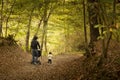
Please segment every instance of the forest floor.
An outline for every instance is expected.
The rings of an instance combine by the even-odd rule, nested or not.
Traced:
[[[55,56],[53,56],[53,62],[52,64],[48,64],[47,61],[47,57],[43,56],[43,57],[39,59],[41,61],[41,65],[34,65],[30,63],[32,58],[31,54],[27,53],[26,53],[22,50],[16,46],[2,46],[4,47],[0,47],[0,76],[0,80],[81,80],[76,78],[81,75],[80,74],[81,66],[80,68],[82,58],[82,54],[73,54],[67,55],[69,54],[63,54]]]
[[[41,59],[40,57],[41,65],[35,65],[31,64],[31,61],[32,57],[30,53],[27,53],[21,49],[18,45],[12,45],[2,44],[4,46],[0,46],[0,80],[120,80],[120,43],[119,43],[115,41],[111,41],[109,46],[108,55],[106,59],[104,59],[102,65],[98,65],[98,64],[100,60],[101,56],[100,56],[102,52],[101,51],[102,48],[101,41],[99,41],[94,44],[98,45],[100,45],[95,47],[96,54],[87,58],[80,53],[74,54],[76,53],[70,54],[62,54],[54,56],[53,57],[53,62],[52,64],[48,64],[47,61],[47,57],[43,55]]]

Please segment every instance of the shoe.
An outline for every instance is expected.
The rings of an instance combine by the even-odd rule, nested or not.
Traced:
[[[38,63],[35,62],[32,64],[36,65]]]

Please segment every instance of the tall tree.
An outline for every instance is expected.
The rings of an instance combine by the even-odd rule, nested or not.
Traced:
[[[87,31],[86,24],[86,9],[85,0],[83,0],[83,12],[84,24],[84,29],[85,41],[85,47],[86,55],[89,55],[88,46]]]
[[[0,37],[2,37],[2,32],[3,20],[3,12],[4,0],[1,0],[1,14],[0,27]]]
[[[113,15],[113,19],[111,25],[110,23],[110,27],[108,31],[109,32],[108,35],[107,42],[104,50],[102,51],[104,51],[103,55],[104,53],[104,58],[107,58],[108,46],[109,48],[110,41],[112,37],[112,33],[113,34],[111,30],[111,29],[116,27],[116,0],[113,0],[112,4],[113,2],[113,13],[112,11]]]
[[[92,54],[89,54],[93,52],[91,51],[94,51],[94,45],[93,45],[96,40],[97,42],[97,38],[101,35],[99,33],[99,29],[94,27],[99,24],[100,24],[100,20],[101,21],[99,17],[99,0],[87,0],[88,4],[88,15],[89,19],[90,33],[90,39],[89,48],[91,48],[90,51],[86,50],[87,52],[86,53],[87,58],[88,57]]]
[[[30,30],[31,26],[30,28],[32,19],[34,8],[36,7],[33,7],[29,15],[29,17],[28,21],[29,19],[28,24],[27,28],[28,28],[26,36],[26,51],[29,51],[29,42],[30,34]]]
[[[43,49],[43,45],[45,41],[45,39],[47,28],[47,22],[48,24],[47,15],[48,10],[47,12],[48,8],[49,1],[48,0],[44,0],[44,9],[43,22],[43,32],[42,36],[41,49],[41,53]]]
[[[43,20],[43,30],[42,37],[41,48],[41,52],[43,50],[43,46],[44,44],[46,54],[48,52],[47,47],[47,27],[49,19],[52,13],[56,7],[57,3],[57,1],[52,0],[54,1],[44,0],[44,3],[43,10],[44,8],[43,13],[44,11]]]
[[[6,22],[6,26],[5,37],[7,37],[8,29],[8,24],[10,17],[12,14],[14,6],[16,2],[16,0],[14,0],[12,4],[10,10],[9,8],[10,12],[8,10],[9,13],[7,15]]]
[[[98,16],[99,10],[98,6],[99,2],[99,0],[88,0],[88,9],[89,17],[90,31],[90,43],[92,43],[97,40],[98,35],[99,37],[99,32],[98,28],[93,27],[98,24],[99,24],[98,18],[100,18]]]
[[[105,8],[100,11],[103,13],[102,17],[103,23],[102,27],[104,24],[104,26],[106,26],[101,28],[101,36],[103,37],[102,40],[102,53],[100,58],[100,62],[99,60],[98,65],[102,65],[103,62],[106,58],[107,60],[107,54],[108,56],[107,52],[108,54],[108,49],[110,42],[110,41],[112,38],[112,34],[113,34],[112,30],[116,28],[116,0],[113,0],[108,2],[112,3],[112,10],[113,8],[112,13],[112,19],[110,18],[111,17],[106,15],[111,13],[107,13],[107,10]],[[102,8],[103,6],[104,5],[99,6]]]

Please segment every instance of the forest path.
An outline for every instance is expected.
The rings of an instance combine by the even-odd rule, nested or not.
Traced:
[[[17,63],[13,63],[13,66],[11,63],[12,69],[11,66],[8,70],[7,69],[8,73],[6,72],[2,74],[0,74],[0,76],[1,80],[79,80],[81,79],[76,79],[78,75],[79,73],[80,75],[80,70],[81,66],[80,68],[82,57],[81,59],[82,55],[83,54],[66,54],[58,55],[53,57],[53,62],[52,64],[48,64],[47,61],[47,57],[44,57],[40,58],[41,64],[42,65],[34,65],[30,63],[32,56],[30,54],[26,54],[28,55],[22,60]],[[4,71],[6,71],[5,69]]]
[[[30,64],[30,60],[31,56],[28,61],[25,61],[25,62],[21,68],[17,71],[15,72],[16,75],[16,72],[19,72],[18,73],[15,78],[27,80],[77,80],[76,77],[77,79],[77,74],[79,74],[80,67],[81,63],[80,63],[81,61],[80,60],[82,55],[80,54],[76,54],[72,55],[62,55],[54,56],[53,58],[53,62],[52,64],[48,64],[47,62],[47,58],[46,57],[42,57],[42,60],[40,57],[41,65],[36,65]]]
[[[40,57],[41,65],[34,65],[30,63],[32,58],[32,55],[23,51],[22,49],[17,46],[2,46],[4,47],[0,47],[0,76],[0,80],[81,80],[76,78],[79,78],[83,76],[80,74],[82,70],[81,67],[82,69],[81,65],[83,61],[82,61],[84,58],[82,54],[80,53],[68,54],[64,54],[53,56],[53,62],[52,64],[48,64],[47,61],[47,57],[45,56],[44,55],[41,59]]]

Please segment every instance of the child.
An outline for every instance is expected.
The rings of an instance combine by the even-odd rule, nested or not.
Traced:
[[[49,52],[48,57],[48,63],[51,64],[52,64],[52,55],[53,57],[52,52]]]

